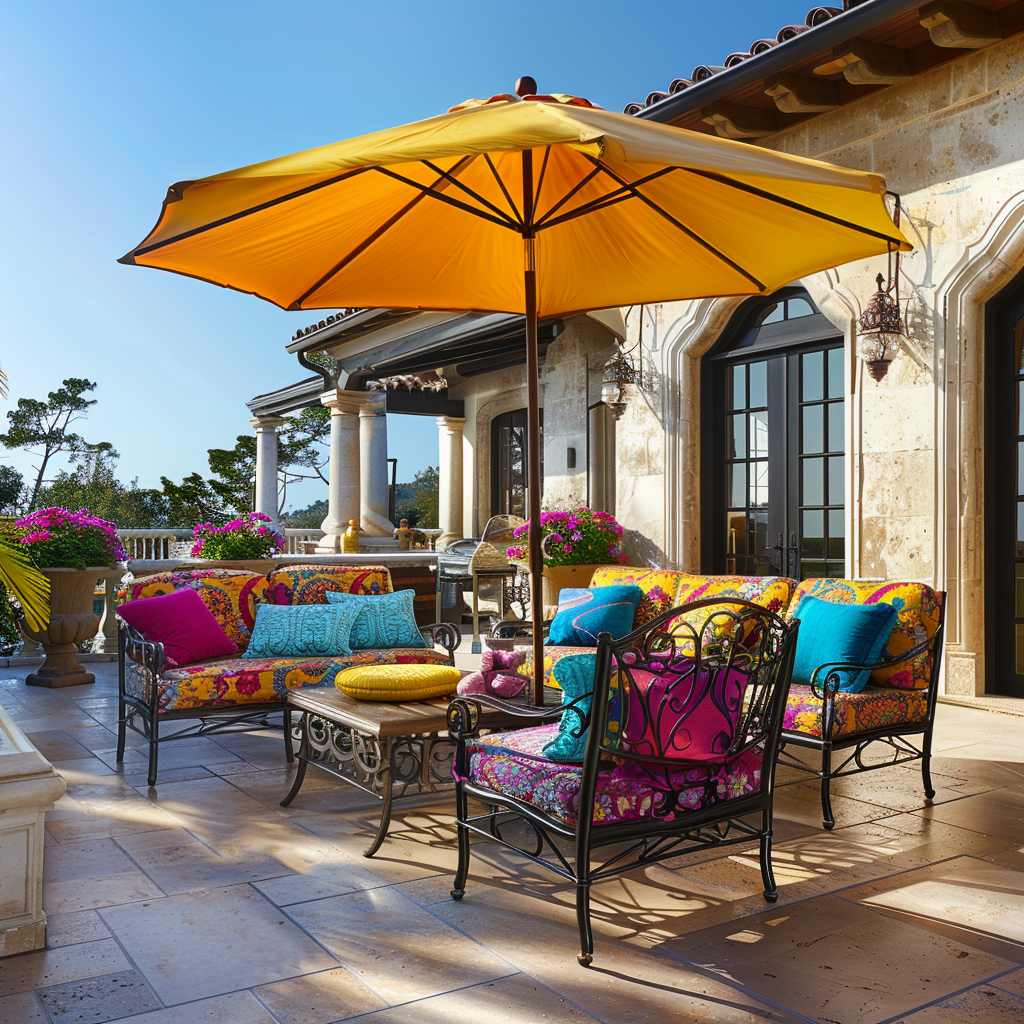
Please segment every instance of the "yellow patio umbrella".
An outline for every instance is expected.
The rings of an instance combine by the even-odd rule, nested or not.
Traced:
[[[886,212],[884,178],[602,110],[587,101],[563,95],[537,96],[533,79],[520,79],[516,92],[464,104],[443,115],[170,187],[157,223],[146,239],[119,262],[169,270],[256,295],[289,310],[347,307],[387,307],[520,313],[526,316],[529,423],[529,513],[535,528],[541,518],[537,319],[604,308],[708,296],[766,294],[807,274],[868,256],[911,248]],[[530,568],[533,581],[535,700],[542,670],[540,529],[530,530]]]

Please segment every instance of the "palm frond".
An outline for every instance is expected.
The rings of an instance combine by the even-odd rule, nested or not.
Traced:
[[[20,604],[28,627],[35,631],[45,629],[49,622],[50,610],[50,587],[48,578],[36,568],[24,547],[7,537],[0,536],[0,578],[10,595],[14,596]]]
[[[1,367],[0,369],[0,397],[4,398],[8,397],[9,392],[8,389],[8,379]]]

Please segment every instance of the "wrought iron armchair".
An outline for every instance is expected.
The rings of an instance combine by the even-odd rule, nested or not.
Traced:
[[[669,610],[618,642],[606,633],[599,637],[592,691],[575,697],[567,691],[561,707],[529,708],[482,696],[456,698],[449,706],[448,724],[457,742],[455,765],[459,861],[451,896],[462,900],[469,872],[472,834],[498,842],[575,884],[582,966],[593,960],[590,886],[606,878],[695,850],[759,840],[764,896],[771,903],[778,898],[771,862],[773,774],[798,629],[763,607],[745,601],[712,599],[686,605],[685,612],[708,609],[702,627],[672,622],[682,609]],[[555,732],[554,724],[479,738],[479,704],[497,707],[532,724],[562,717],[561,729],[586,742],[582,763],[569,765],[545,758],[538,752],[540,739]],[[501,786],[502,757],[515,769],[516,785]],[[514,822],[525,824],[530,841],[515,841],[507,826]],[[469,815],[470,797],[486,806],[486,813]],[[523,787],[523,779],[532,775],[539,785]]]
[[[161,708],[160,702],[165,666],[164,644],[147,639],[118,616],[118,716],[117,763],[123,762],[128,728],[149,740],[148,786],[156,785],[159,743],[210,735],[217,732],[247,730],[255,727],[278,728],[267,717],[281,712],[286,760],[290,763],[294,761],[293,740],[297,735],[291,724],[291,709],[285,699],[280,700],[176,709]],[[449,623],[436,623],[419,628],[428,645],[445,647],[448,663],[454,665],[454,652],[461,642],[461,633]],[[168,734],[160,735],[161,722],[191,720],[193,725]]]

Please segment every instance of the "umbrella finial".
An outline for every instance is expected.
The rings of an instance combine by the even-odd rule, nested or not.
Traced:
[[[518,96],[523,97],[529,95],[537,95],[538,91],[535,79],[530,76],[523,76],[516,80],[515,91]]]

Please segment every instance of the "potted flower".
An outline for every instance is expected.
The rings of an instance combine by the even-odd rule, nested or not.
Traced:
[[[284,551],[284,539],[281,534],[274,530],[272,520],[262,513],[252,512],[245,516],[238,517],[218,527],[208,522],[196,525],[193,530],[194,541],[191,552],[192,556],[224,563],[234,563],[264,560]]]
[[[93,683],[95,678],[78,661],[78,645],[96,634],[100,617],[93,612],[93,597],[98,573],[115,567],[127,558],[117,534],[115,525],[92,515],[85,508],[74,513],[62,508],[47,508],[14,521],[14,534],[50,584],[50,612],[48,624],[32,626],[27,616],[20,627],[26,636],[42,644],[45,654],[44,664],[26,679],[27,684],[54,688]]]
[[[544,603],[545,607],[557,605],[559,590],[569,587],[586,587],[597,566],[626,561],[620,550],[620,540],[624,530],[609,513],[581,506],[572,509],[546,511],[541,514],[542,551],[544,556]],[[528,564],[530,520],[512,531],[517,543],[507,549],[509,559]]]

